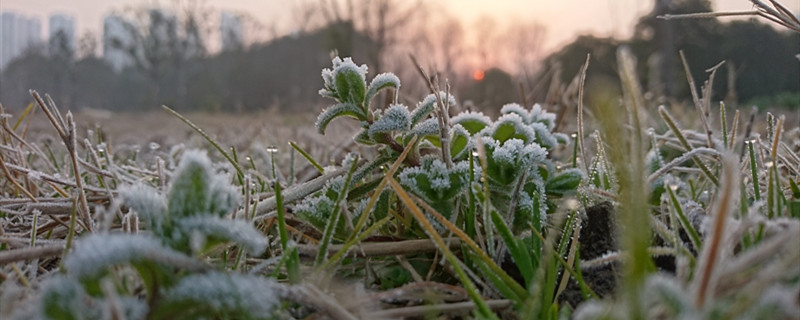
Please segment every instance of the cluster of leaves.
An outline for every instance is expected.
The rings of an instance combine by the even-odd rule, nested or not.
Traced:
[[[201,261],[215,245],[230,241],[235,242],[252,254],[261,255],[267,247],[267,239],[248,222],[223,218],[238,207],[239,191],[228,183],[229,178],[215,173],[205,152],[187,150],[175,171],[166,198],[152,187],[141,185],[124,187],[120,192],[126,206],[138,213],[148,225],[149,234],[132,234],[101,232],[81,237],[63,260],[63,272],[44,282],[40,300],[37,306],[16,316],[21,318],[56,319],[98,319],[102,318],[149,319],[193,319],[199,317],[213,317],[254,319],[269,318],[278,302],[277,282],[263,277],[218,271]],[[142,286],[147,290],[143,295],[135,290]]]

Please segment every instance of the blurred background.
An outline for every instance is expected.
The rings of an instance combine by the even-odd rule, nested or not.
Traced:
[[[23,110],[30,102],[29,88],[50,94],[61,107],[75,110],[148,111],[165,104],[178,110],[237,113],[268,109],[316,112],[328,105],[316,93],[322,85],[320,70],[330,66],[331,52],[353,57],[358,64],[368,64],[370,77],[382,72],[394,72],[403,81],[401,100],[411,106],[428,92],[409,59],[409,53],[448,82],[456,96],[468,106],[493,114],[506,102],[545,102],[549,106],[571,104],[578,95],[574,79],[589,52],[591,61],[586,84],[588,98],[618,83],[615,51],[619,45],[630,45],[638,60],[638,71],[647,98],[654,103],[678,103],[692,100],[678,52],[683,49],[695,80],[700,83],[709,77],[706,70],[725,60],[715,77],[714,100],[724,100],[731,106],[741,105],[800,110],[800,35],[762,19],[738,18],[659,20],[657,15],[700,12],[753,10],[748,0],[623,0],[509,1],[451,0],[427,1],[391,0],[312,0],[280,1],[210,0],[206,1],[76,0],[68,1],[30,0],[4,0],[0,2],[0,101],[6,109]],[[782,0],[783,5],[800,15],[800,0]]]

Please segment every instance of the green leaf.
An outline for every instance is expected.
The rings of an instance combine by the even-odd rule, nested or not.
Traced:
[[[452,118],[450,122],[453,124],[459,124],[465,128],[470,134],[470,135],[474,135],[482,130],[487,127],[491,125],[491,120],[487,117],[481,113],[469,112],[464,112]]]
[[[378,141],[377,137],[381,134],[384,134],[396,131],[406,131],[410,129],[411,121],[411,116],[406,106],[397,104],[395,104],[388,108],[383,116],[372,124],[369,128],[369,136],[374,140]]]
[[[373,99],[376,94],[385,89],[390,88],[398,89],[400,86],[400,82],[399,78],[395,75],[391,73],[383,73],[376,76],[371,82],[366,93],[366,99],[365,101],[369,102]]]
[[[546,186],[545,187],[547,195],[556,196],[563,196],[568,193],[575,191],[580,184],[583,178],[583,173],[578,169],[570,169],[562,172],[546,182]]]
[[[334,70],[334,79],[336,87],[336,91],[341,102],[346,103],[350,103],[359,106],[364,106],[366,91],[366,86],[363,72],[354,64],[350,63],[351,64],[344,64]]]
[[[363,110],[353,103],[339,103],[341,104],[334,105],[327,108],[320,113],[315,123],[315,126],[320,134],[325,134],[326,126],[334,119],[343,116],[348,116],[363,121],[367,121],[367,115]]]
[[[451,154],[453,159],[465,159],[468,152],[469,152],[469,148],[468,148],[470,140],[469,133],[461,125],[455,124],[451,130],[450,139],[450,144]]]

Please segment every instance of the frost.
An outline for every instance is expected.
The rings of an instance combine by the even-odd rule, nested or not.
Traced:
[[[129,186],[125,186],[121,187],[119,192],[123,199],[124,203],[135,211],[148,222],[153,230],[157,234],[162,234],[163,221],[166,217],[167,207],[166,199],[153,188],[140,184]]]
[[[164,246],[155,238],[142,235],[119,234],[115,235],[101,234],[90,234],[78,240],[73,251],[68,254],[64,261],[64,266],[69,274],[81,278],[90,277],[102,272],[111,266],[145,260],[149,260],[169,264],[181,264],[192,265],[198,263],[184,254]]]
[[[438,102],[435,94],[429,94],[419,103],[412,113],[412,124],[415,124],[424,119],[434,110]],[[446,95],[448,94],[440,90],[439,97],[443,102],[448,104],[448,106],[452,106],[456,105],[456,99],[451,95]]]
[[[377,134],[395,131],[406,131],[410,129],[411,121],[411,116],[406,106],[399,104],[394,104],[388,108],[383,116],[372,124],[369,129],[369,134],[373,139]]]
[[[535,133],[536,141],[542,146],[548,149],[552,149],[558,145],[558,142],[554,136],[544,124],[540,123],[532,123],[530,126]]]
[[[412,135],[420,136],[435,135],[439,134],[439,124],[437,118],[430,118],[416,125],[411,131]]]
[[[374,77],[371,82],[368,88],[366,95],[366,101],[370,101],[380,90],[387,88],[393,88],[397,89],[401,86],[399,78],[395,75],[391,73],[383,73]]]
[[[39,310],[41,319],[56,318],[64,318],[81,319],[85,317],[83,313],[85,306],[83,299],[86,293],[78,282],[63,276],[56,276],[45,283],[42,296]]]
[[[168,210],[173,219],[180,217],[207,214],[211,214],[221,216],[235,209],[238,204],[239,192],[223,177],[215,174],[212,168],[211,163],[204,151],[189,150],[185,152],[173,176],[173,180],[170,187],[168,198]]]
[[[39,171],[34,170],[30,170],[27,174],[28,179],[37,182],[42,180],[43,173]]]
[[[164,304],[185,304],[195,306],[202,309],[194,312],[209,311],[226,315],[236,315],[240,318],[268,318],[279,301],[281,287],[275,281],[258,276],[246,275],[230,275],[223,273],[214,272],[206,274],[195,274],[184,277],[174,286],[164,293]],[[206,313],[201,316],[211,316]]]
[[[459,124],[465,128],[472,136],[492,124],[490,118],[479,112],[463,112],[451,118],[450,121],[453,124]]]
[[[522,140],[525,143],[530,143],[536,140],[537,132],[531,127],[525,124],[520,116],[513,113],[502,115],[491,127],[484,129],[484,133],[492,138],[501,142],[514,138]]]
[[[249,252],[255,255],[259,255],[265,251],[268,241],[264,236],[249,223],[241,220],[234,220],[211,216],[200,216],[181,219],[179,223],[176,227],[184,232],[184,234],[189,234],[194,238],[198,233],[204,237],[208,237],[231,240],[245,246]]]
[[[336,56],[332,61],[333,69],[322,69],[322,77],[324,81],[324,86],[319,92],[320,96],[336,99],[342,102],[347,102],[354,103],[363,101],[364,88],[366,87],[366,74],[368,69],[366,65],[358,66],[348,57],[343,60]],[[353,92],[360,86],[360,92]],[[355,76],[355,78],[349,77],[350,76]]]
[[[554,130],[555,125],[556,115],[545,110],[544,110],[540,104],[535,104],[529,113],[528,124],[539,123],[544,124],[548,131]]]
[[[529,112],[525,108],[520,105],[516,103],[509,103],[511,104],[506,104],[502,106],[501,110],[501,114],[517,114],[522,119],[524,123],[529,124],[531,121]]]
[[[509,139],[501,147],[495,149],[492,155],[493,159],[497,162],[501,162],[516,165],[519,170],[531,166],[535,163],[542,162],[545,158],[548,152],[536,144],[531,144],[525,145],[523,141],[518,139]]]
[[[468,178],[469,164],[465,161],[454,163],[450,170],[440,159],[433,157],[427,157],[422,160],[422,165],[418,167],[412,167],[404,169],[399,176],[400,183],[408,188],[414,193],[426,200],[432,202],[439,202],[451,199],[451,198],[466,189]]]
[[[322,111],[317,118],[315,125],[319,133],[324,134],[329,123],[334,119],[341,116],[349,116],[358,119],[365,119],[366,115],[363,110],[354,104],[350,103],[340,103],[327,108]]]

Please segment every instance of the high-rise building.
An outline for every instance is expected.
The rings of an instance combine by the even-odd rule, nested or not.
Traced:
[[[7,64],[27,50],[39,45],[41,42],[41,23],[39,19],[34,17],[27,17],[10,12],[3,12],[0,16],[0,68],[4,68]]]
[[[61,52],[62,53],[66,50],[68,54],[73,54],[76,48],[75,27],[75,21],[72,16],[64,14],[52,14],[49,19],[49,33],[48,37],[50,54],[53,54]]]
[[[129,28],[133,27],[120,15],[111,14],[104,17],[103,30],[103,59],[111,66],[114,71],[118,72],[125,68],[134,64],[133,58],[127,50],[131,50],[134,44],[134,40]]]
[[[221,13],[220,28],[220,33],[221,51],[228,51],[242,48],[243,44],[243,30],[242,21],[240,16],[229,12],[224,11]]]

